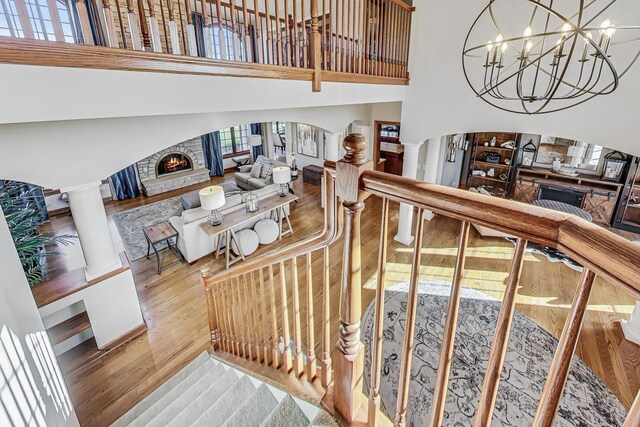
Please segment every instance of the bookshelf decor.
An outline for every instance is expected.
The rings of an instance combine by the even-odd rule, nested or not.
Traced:
[[[487,132],[483,133],[476,133],[473,143],[467,188],[482,188],[492,195],[500,197],[506,197],[511,188],[515,161],[514,157],[518,147],[519,134],[500,132]]]

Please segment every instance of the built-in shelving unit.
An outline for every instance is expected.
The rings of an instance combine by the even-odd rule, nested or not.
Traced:
[[[474,187],[481,187],[493,195],[501,197],[506,197],[510,191],[514,173],[515,154],[518,148],[519,135],[517,133],[495,132],[475,133],[472,150],[469,174],[467,181],[467,188]],[[496,163],[486,161],[488,156],[499,157],[499,161]],[[512,140],[512,148],[506,148],[500,146]],[[485,176],[474,175],[474,171],[481,171],[485,173]],[[491,142],[495,137],[495,145],[491,147]],[[494,172],[493,176],[489,175],[491,168]]]
[[[627,177],[618,208],[617,208],[614,222],[614,226],[618,228],[633,232],[640,233],[640,157],[634,157],[630,162]]]
[[[374,146],[374,160],[376,163],[376,169],[389,173],[397,175],[402,175],[403,163],[403,151],[404,147],[400,145],[400,123],[389,121],[375,121]]]

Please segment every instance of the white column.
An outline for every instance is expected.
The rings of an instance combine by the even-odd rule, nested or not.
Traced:
[[[437,183],[438,177],[438,171],[440,163],[441,141],[441,137],[436,138],[427,139],[427,145],[426,158],[424,168],[424,172],[423,181],[430,183]],[[424,216],[426,220],[431,220],[434,216],[433,212],[426,210]]]
[[[400,205],[398,219],[398,231],[394,239],[396,241],[405,245],[410,245],[415,237],[412,234],[413,210],[413,206],[402,203]],[[419,151],[422,143],[414,144],[403,143],[404,149],[403,176],[402,176],[415,179],[417,175]]]
[[[629,320],[621,319],[621,325],[625,338],[630,341],[636,344],[640,345],[640,301],[637,301],[631,316]]]
[[[82,249],[85,262],[85,273],[88,281],[118,268],[122,266],[120,259],[115,249],[110,230],[100,191],[101,182],[93,182],[60,190],[67,195],[71,211]]]
[[[325,160],[336,161],[340,160],[340,147],[342,143],[343,137],[342,133],[325,133],[325,152],[326,156]]]

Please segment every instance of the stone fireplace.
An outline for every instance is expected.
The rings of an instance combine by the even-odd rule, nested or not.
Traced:
[[[210,179],[209,172],[204,165],[204,156],[201,144],[201,139],[198,137],[165,149],[138,162],[137,166],[138,172],[144,193],[148,196],[159,194],[204,182]]]

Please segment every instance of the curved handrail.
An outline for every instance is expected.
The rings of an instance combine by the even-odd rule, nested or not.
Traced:
[[[464,190],[426,183],[412,179],[391,175],[376,171],[365,171],[362,175],[360,189],[375,195],[429,210],[457,219],[485,226],[560,250],[603,277],[622,286],[633,293],[640,294],[640,246],[601,227],[570,214],[553,211],[536,206],[470,192]]]
[[[322,231],[304,240],[292,244],[285,249],[275,249],[222,272],[210,275],[206,266],[202,272],[206,292],[215,284],[258,269],[265,266],[275,264],[328,246],[340,236],[342,232],[341,208],[335,196],[336,176],[335,162],[327,160],[324,164],[325,190],[325,208],[324,223]]]

